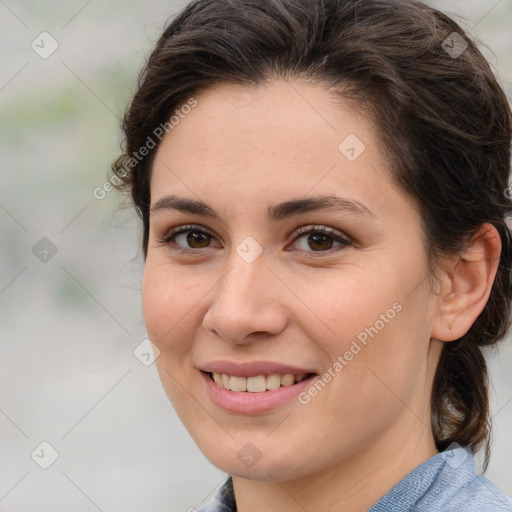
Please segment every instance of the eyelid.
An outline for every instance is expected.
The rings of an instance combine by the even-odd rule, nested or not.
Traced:
[[[310,224],[298,228],[293,231],[290,237],[290,240],[293,241],[305,234],[313,234],[317,233],[326,234],[330,236],[335,239],[340,239],[336,241],[351,243],[351,239],[346,235],[342,232],[334,228],[327,226],[319,224]]]

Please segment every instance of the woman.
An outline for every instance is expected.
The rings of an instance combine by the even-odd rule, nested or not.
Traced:
[[[166,28],[141,75],[138,89],[124,119],[125,148],[113,167],[119,187],[129,192],[143,223],[143,310],[149,337],[160,352],[156,362],[164,388],[180,418],[205,456],[229,476],[204,511],[383,511],[512,510],[512,501],[487,479],[476,475],[473,454],[482,448],[488,460],[490,427],[486,363],[481,348],[495,345],[507,332],[511,292],[511,233],[506,222],[512,207],[507,190],[510,168],[511,122],[506,97],[474,42],[452,19],[416,0],[199,0],[188,5]]]

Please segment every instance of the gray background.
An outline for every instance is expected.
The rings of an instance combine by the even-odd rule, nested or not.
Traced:
[[[0,253],[0,315],[1,329],[0,392],[0,511],[19,512],[38,511],[181,511],[200,506],[223,479],[225,474],[210,464],[195,446],[173,410],[163,390],[154,366],[144,366],[132,353],[146,336],[141,314],[140,283],[142,260],[138,246],[139,226],[130,209],[119,209],[119,197],[111,191],[103,200],[94,199],[93,190],[105,183],[109,164],[119,152],[119,120],[135,87],[137,73],[166,21],[183,3],[156,0],[100,1],[0,1],[0,118],[1,122]],[[467,17],[463,24],[489,47],[484,50],[512,98],[512,1],[458,1],[435,2],[441,9]],[[512,346],[508,339],[496,355],[489,354],[492,383],[491,399],[494,418],[494,448],[487,477],[512,496]],[[49,32],[60,47],[44,60],[30,46],[43,30]],[[48,469],[42,469],[30,456],[42,463],[50,461],[51,452],[39,443],[48,441],[60,455]]]

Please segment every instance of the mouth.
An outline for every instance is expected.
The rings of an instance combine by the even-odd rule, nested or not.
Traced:
[[[283,387],[290,387],[309,378],[318,375],[314,373],[308,373],[294,374],[290,373],[284,374],[263,374],[255,376],[237,376],[216,372],[207,372],[201,371],[206,375],[220,388],[230,391],[244,393],[260,393],[273,391]]]

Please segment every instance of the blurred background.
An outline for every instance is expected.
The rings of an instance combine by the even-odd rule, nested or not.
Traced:
[[[130,208],[120,208],[120,196],[104,188],[110,163],[119,154],[119,121],[135,88],[137,74],[165,24],[186,2],[127,0],[67,0],[0,0],[0,123],[1,173],[0,196],[0,440],[0,512],[62,511],[163,512],[185,511],[202,506],[226,476],[205,459],[185,430],[162,389],[154,364],[149,364],[140,301],[140,284],[143,262],[139,248],[139,224]],[[441,9],[464,18],[462,25],[476,35],[508,94],[512,98],[512,0],[462,0],[434,2]],[[494,450],[486,476],[512,496],[512,348],[510,338],[496,353],[489,353],[492,413],[494,418]]]

